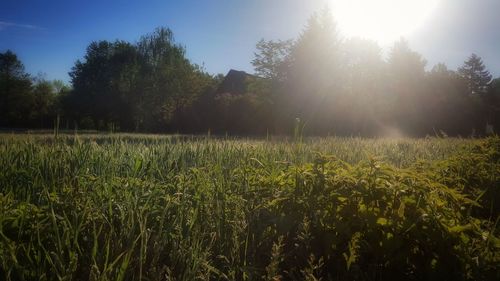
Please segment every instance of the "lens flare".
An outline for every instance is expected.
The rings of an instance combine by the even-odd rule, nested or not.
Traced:
[[[351,37],[358,37],[370,39],[378,41],[382,45],[389,44],[403,36],[409,35],[425,22],[428,17],[437,7],[440,0],[332,0],[330,6],[337,22],[340,30],[343,35]]]

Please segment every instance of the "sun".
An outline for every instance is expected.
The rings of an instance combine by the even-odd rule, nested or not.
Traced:
[[[389,44],[403,36],[407,36],[425,22],[425,21],[436,8],[440,0],[330,0],[330,6],[334,15],[341,33],[346,36],[353,37],[360,37],[375,40],[384,45]]]

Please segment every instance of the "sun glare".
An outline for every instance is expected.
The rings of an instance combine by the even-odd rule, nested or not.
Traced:
[[[437,5],[440,0],[331,0],[330,8],[331,7],[341,33],[350,37],[359,37],[376,40],[382,45],[389,44],[398,39],[402,36],[406,36],[418,28],[436,8]]]

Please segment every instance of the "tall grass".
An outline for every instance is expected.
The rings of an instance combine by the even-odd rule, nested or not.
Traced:
[[[500,278],[500,256],[499,223],[500,143],[499,139],[473,140],[444,138],[414,139],[311,138],[300,140],[280,138],[246,139],[116,134],[110,135],[65,135],[59,133],[57,137],[46,135],[1,135],[0,143],[0,280],[337,280],[413,280],[428,279],[459,280],[494,280]]]

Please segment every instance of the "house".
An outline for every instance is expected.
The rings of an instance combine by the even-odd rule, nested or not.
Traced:
[[[235,95],[242,95],[246,93],[248,89],[247,88],[249,82],[253,79],[258,78],[257,76],[249,74],[244,71],[239,71],[231,69],[226,76],[216,91],[216,95],[223,94],[227,93]]]

